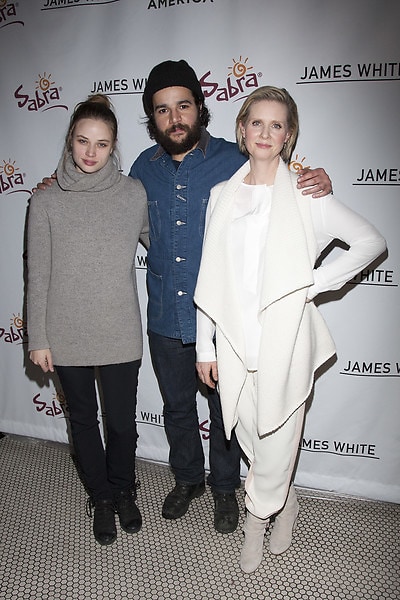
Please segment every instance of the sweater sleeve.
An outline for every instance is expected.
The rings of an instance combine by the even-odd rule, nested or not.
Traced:
[[[308,299],[312,299],[322,292],[339,289],[385,251],[386,241],[373,225],[366,219],[343,204],[331,195],[328,195],[312,203],[312,216],[319,249],[321,252],[332,240],[337,239],[343,241],[349,246],[349,250],[342,250],[335,259],[314,269],[314,284],[309,288]]]
[[[138,192],[140,196],[140,200],[143,207],[143,219],[142,228],[139,237],[141,242],[147,250],[150,246],[149,233],[149,219],[148,214],[147,195],[144,187],[142,183],[137,179],[137,183],[139,187]]]
[[[35,194],[31,197],[28,220],[28,281],[27,304],[27,323],[29,343],[28,342],[28,351],[45,349],[50,347],[46,332],[46,316],[51,267],[51,249],[50,226],[47,213],[39,197]]]

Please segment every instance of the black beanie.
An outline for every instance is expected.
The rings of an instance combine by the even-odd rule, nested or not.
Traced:
[[[203,102],[204,98],[200,83],[195,72],[185,60],[175,61],[168,60],[157,65],[153,68],[148,76],[142,99],[145,112],[149,117],[153,110],[152,97],[158,91],[165,88],[174,86],[185,87],[189,89]]]

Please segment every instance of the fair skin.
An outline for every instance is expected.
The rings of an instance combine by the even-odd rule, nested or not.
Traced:
[[[250,171],[243,181],[250,185],[273,185],[279,162],[280,154],[285,143],[291,135],[287,123],[287,109],[284,104],[274,101],[263,100],[255,103],[251,106],[248,118],[245,122],[240,123],[240,130],[245,142],[246,148],[249,154]],[[196,367],[200,380],[210,388],[214,388],[218,379],[217,361],[212,362],[197,362]]]
[[[112,131],[109,125],[103,121],[98,119],[81,119],[76,124],[71,141],[71,147],[72,157],[76,168],[79,172],[87,174],[95,173],[105,166],[114,148],[114,143],[112,137]],[[29,355],[30,360],[36,365],[40,366],[44,373],[54,372],[54,367],[52,355],[50,348],[31,351]]]
[[[172,86],[160,90],[153,95],[153,103],[155,123],[158,129],[175,141],[183,142],[187,135],[185,128],[192,127],[196,120],[198,115],[198,109],[195,103],[192,93],[188,88],[176,86]],[[297,187],[300,189],[305,188],[302,193],[305,195],[311,195],[316,198],[324,196],[331,191],[331,183],[329,178],[323,169],[319,168],[311,170],[305,169],[301,170],[298,178]],[[174,160],[182,161],[187,154],[196,147],[197,142],[192,148],[185,152],[173,154],[171,155]]]
[[[102,120],[89,118],[79,120],[76,124],[72,138],[72,157],[78,171],[88,174],[97,172],[105,166],[113,150],[112,133],[110,126]]]
[[[248,119],[245,123],[240,123],[240,129],[249,155],[250,165],[250,171],[244,182],[251,185],[258,185],[262,184],[273,185],[281,151],[290,134],[287,123],[287,110],[284,104],[274,101],[261,101],[254,103],[251,107]]]
[[[187,137],[187,128],[192,127],[198,116],[198,108],[195,103],[192,92],[188,88],[177,86],[172,86],[160,90],[153,95],[154,116],[157,128],[176,142],[183,142]],[[323,168],[300,170],[297,185],[304,195],[312,195],[315,199],[324,196],[332,191],[331,181]],[[52,185],[53,180],[57,178],[54,172],[51,177],[44,178],[32,191],[39,189],[43,190]],[[171,155],[174,160],[182,161],[187,154],[197,146],[197,141],[189,150],[175,153]]]

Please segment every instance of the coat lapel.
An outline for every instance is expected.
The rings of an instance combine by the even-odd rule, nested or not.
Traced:
[[[260,309],[261,311],[281,298],[294,291],[311,285],[313,281],[312,266],[310,259],[306,235],[295,192],[293,188],[294,182],[284,162],[280,161],[275,180],[271,206],[270,219],[265,249],[263,285],[262,285]],[[306,197],[303,204],[308,205]]]
[[[212,191],[210,199],[212,211],[212,217],[206,232],[200,270],[195,293],[195,302],[217,323],[219,328],[239,357],[244,363],[245,351],[245,345],[242,326],[238,326],[241,322],[241,313],[238,296],[235,292],[236,287],[233,260],[227,233],[232,219],[232,212],[235,192],[245,176],[249,171],[249,163],[247,162],[224,184]],[[212,294],[213,286],[225,291],[216,295]]]

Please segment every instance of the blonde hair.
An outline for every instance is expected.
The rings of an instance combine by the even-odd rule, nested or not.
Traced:
[[[295,147],[299,131],[299,122],[297,106],[290,94],[283,88],[278,88],[271,86],[265,86],[258,88],[247,97],[242,106],[236,118],[236,138],[240,151],[244,154],[248,156],[247,149],[245,145],[245,141],[240,126],[245,124],[249,116],[252,105],[258,102],[266,100],[279,102],[285,105],[287,109],[287,123],[290,135],[283,148],[280,154],[284,162],[288,163]]]

